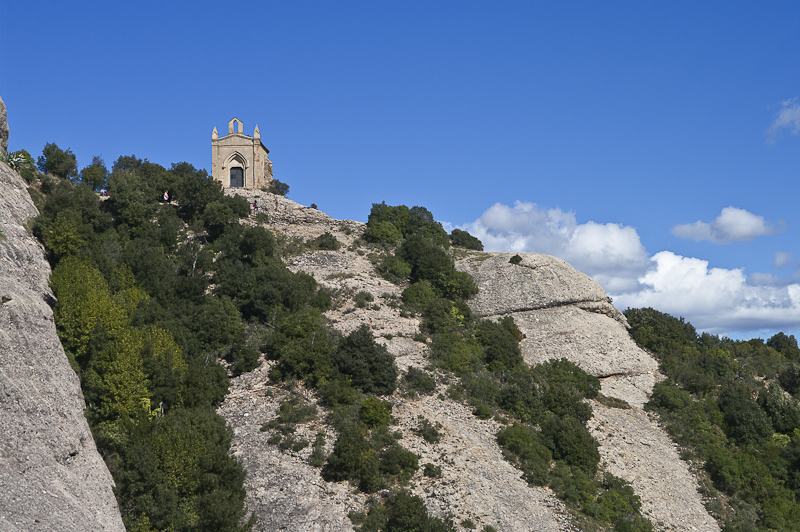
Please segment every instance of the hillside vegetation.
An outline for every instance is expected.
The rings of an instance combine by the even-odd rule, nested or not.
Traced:
[[[280,399],[274,415],[260,426],[268,445],[305,460],[325,483],[347,482],[364,497],[348,519],[359,532],[494,529],[493,524],[444,509],[433,513],[413,490],[423,479],[441,477],[441,463],[421,463],[421,454],[409,448],[408,434],[434,445],[441,437],[441,425],[422,416],[404,434],[393,409],[408,398],[437,396],[437,401],[468,406],[474,420],[496,423],[495,443],[530,486],[550,488],[570,510],[573,524],[584,530],[648,531],[654,528],[641,514],[641,501],[627,482],[604,470],[598,444],[587,427],[594,401],[613,408],[627,408],[625,401],[600,395],[600,381],[566,358],[526,363],[519,347],[524,335],[511,316],[489,320],[475,316],[466,302],[479,291],[472,276],[456,269],[454,257],[482,251],[482,243],[464,231],[446,232],[426,208],[374,204],[362,235],[351,237],[348,252],[369,258],[377,275],[398,292],[380,297],[403,316],[420,319],[411,339],[425,355],[421,365],[402,367],[365,322],[339,333],[324,314],[350,297],[357,309],[381,308],[371,291],[353,293],[321,287],[312,275],[285,267],[292,256],[309,251],[336,251],[344,245],[328,231],[305,239],[267,231],[268,214],[252,212],[248,199],[227,194],[203,171],[183,162],[166,168],[132,156],[119,157],[109,172],[99,157],[79,173],[72,155],[48,144],[36,171],[27,152],[15,158],[41,213],[31,228],[44,245],[53,270],[51,284],[58,300],[54,313],[59,335],[83,388],[91,430],[116,483],[115,493],[128,531],[214,531],[258,529],[255,514],[245,507],[245,469],[232,453],[233,433],[217,412],[228,392],[231,377],[262,370]],[[667,380],[656,386],[647,408],[658,412],[687,459],[703,465],[710,481],[704,486],[712,511],[728,530],[795,530],[800,519],[795,493],[800,487],[800,408],[790,394],[800,391],[800,351],[794,338],[779,334],[767,341],[736,342],[696,333],[690,324],[648,309],[626,311],[636,341],[657,356]],[[353,275],[337,270],[328,276]]]
[[[625,313],[632,327],[631,333],[638,343],[655,354],[667,379],[656,386],[647,407],[659,413],[672,438],[683,447],[683,458],[701,464],[709,480],[705,484],[705,493],[711,500],[709,508],[724,526],[724,531],[800,531],[800,405],[795,397],[800,390],[800,350],[794,337],[779,333],[767,340],[756,339],[737,341],[696,332],[692,324],[648,308],[629,310]]]

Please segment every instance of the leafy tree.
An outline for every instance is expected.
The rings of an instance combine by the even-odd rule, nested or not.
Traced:
[[[41,172],[63,178],[67,178],[71,179],[77,177],[78,173],[77,168],[77,159],[70,149],[64,150],[60,149],[55,143],[47,143],[43,149],[42,155],[38,157],[37,166]]]
[[[431,240],[436,244],[446,249],[450,244],[449,238],[439,222],[435,221],[432,214],[426,208],[417,206],[410,208],[406,206],[389,206],[384,201],[380,204],[373,204],[369,217],[364,237],[367,241],[392,245],[401,239],[397,235],[403,238],[407,238],[414,233]]]
[[[552,453],[546,446],[542,444],[540,434],[528,426],[516,422],[511,426],[501,429],[497,435],[497,441],[507,458],[516,464],[525,473],[525,478],[529,483],[537,485],[546,485],[548,481],[548,475],[552,458]]]
[[[102,158],[98,156],[94,156],[91,165],[83,168],[80,173],[80,181],[90,187],[94,190],[98,190],[106,186],[109,172]]]
[[[350,376],[352,385],[365,393],[370,393],[379,395],[392,393],[396,387],[397,369],[392,356],[385,347],[375,342],[369,329],[366,325],[362,325],[343,339],[338,349],[332,356],[332,360],[337,369],[344,374]]]
[[[555,459],[562,460],[571,465],[579,467],[592,476],[596,472],[600,457],[598,450],[598,444],[581,422],[574,418],[570,417],[561,418],[557,416],[550,416],[542,425],[542,436],[543,442],[552,452]]]
[[[718,402],[728,428],[730,437],[744,445],[769,436],[773,433],[773,428],[769,418],[752,397],[750,389],[742,385],[731,383],[723,387],[720,392]]]
[[[453,245],[456,246],[472,250],[483,251],[483,245],[480,240],[467,232],[460,229],[453,229],[450,235],[450,240]]]
[[[268,190],[270,193],[282,196],[286,196],[289,191],[289,185],[280,181],[274,178]]]
[[[769,339],[766,343],[767,346],[771,347],[791,360],[796,361],[800,361],[800,350],[796,338],[792,335],[787,335],[782,332],[779,332]]]

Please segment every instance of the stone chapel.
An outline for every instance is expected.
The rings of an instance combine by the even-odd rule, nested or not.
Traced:
[[[268,157],[269,151],[260,140],[260,132],[257,124],[252,137],[243,134],[243,124],[236,116],[228,122],[228,135],[220,138],[215,126],[212,135],[212,174],[214,179],[220,182],[225,187],[261,188],[270,186],[273,179],[272,163]]]

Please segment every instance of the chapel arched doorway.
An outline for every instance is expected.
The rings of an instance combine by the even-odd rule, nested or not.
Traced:
[[[230,187],[244,187],[244,175],[242,167],[232,167],[230,170]]]

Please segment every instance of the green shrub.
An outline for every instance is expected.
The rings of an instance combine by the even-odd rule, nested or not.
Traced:
[[[393,356],[387,352],[386,347],[375,342],[367,325],[363,325],[342,340],[338,348],[331,358],[334,365],[342,373],[351,377],[352,386],[366,393],[379,394],[391,394],[396,387],[397,371]]]
[[[374,297],[371,293],[364,291],[359,291],[354,298],[357,308],[365,308],[368,302],[374,301]]]
[[[426,463],[423,467],[423,475],[427,477],[434,478],[440,478],[442,475],[442,470],[440,466],[436,466],[431,463]]]
[[[426,309],[437,296],[437,294],[429,280],[424,280],[412,284],[402,292],[402,297],[403,301],[408,308],[421,312]]]
[[[360,408],[360,419],[367,427],[372,428],[382,425],[389,425],[391,420],[392,404],[387,401],[382,401],[372,396],[368,396],[363,401]]]
[[[437,443],[440,441],[441,435],[439,431],[442,427],[441,423],[432,423],[426,418],[422,416],[418,416],[418,425],[415,432],[424,439],[427,443]]]
[[[380,452],[380,463],[379,468],[381,472],[395,477],[399,476],[403,479],[409,479],[419,467],[418,458],[415,454],[403,448],[397,444],[393,444]]]
[[[742,445],[755,442],[772,435],[773,429],[772,424],[766,414],[752,398],[749,388],[731,382],[721,389],[718,400],[719,408],[723,413],[728,429],[728,435]]]
[[[518,466],[524,473],[527,481],[532,484],[539,485],[546,485],[552,457],[551,451],[542,443],[540,434],[530,427],[516,422],[512,426],[501,429],[497,435],[497,440],[507,459]]]
[[[484,420],[489,419],[494,415],[490,406],[485,404],[479,404],[473,409],[473,414],[480,419]]]
[[[483,245],[479,239],[471,235],[467,232],[459,229],[453,229],[450,236],[450,240],[453,245],[456,246],[472,250],[483,251]]]
[[[282,402],[278,409],[276,418],[266,423],[262,427],[262,431],[267,428],[272,429],[278,429],[281,433],[286,434],[293,433],[297,424],[307,422],[316,418],[318,413],[316,405],[307,403],[304,399],[299,396],[294,396]]]
[[[408,280],[411,274],[411,266],[401,258],[391,254],[384,254],[380,262],[376,267],[376,271],[386,280],[396,284],[402,283]]]
[[[334,251],[339,249],[341,247],[341,243],[329,232],[322,233],[323,234],[308,242],[309,247],[322,250],[330,250]]]
[[[395,244],[402,239],[402,235],[400,231],[393,223],[386,221],[378,221],[368,225],[364,233],[363,237],[367,242],[381,243],[389,245]]]
[[[656,384],[653,388],[652,394],[646,406],[651,409],[664,409],[679,412],[689,407],[693,402],[690,394],[687,392],[678,388],[675,384],[668,381],[663,381]]]
[[[523,259],[520,255],[516,254],[510,258],[509,261],[512,264],[517,265],[521,263]]]
[[[327,459],[325,452],[325,446],[326,440],[324,431],[320,431],[316,435],[311,454],[308,460],[309,464],[313,467],[322,467]]]
[[[361,490],[367,493],[371,493],[380,489],[383,484],[380,477],[378,453],[370,447],[364,432],[355,425],[346,425],[340,433],[332,451],[322,469],[322,477],[328,481],[337,481],[348,480],[356,482]]]
[[[416,392],[420,394],[429,394],[434,392],[436,388],[436,383],[435,379],[422,370],[413,366],[408,368],[407,373],[403,376],[402,381],[404,389]]]
[[[541,430],[542,443],[551,450],[555,459],[564,461],[568,464],[579,467],[592,476],[596,472],[600,457],[598,450],[598,444],[581,422],[574,418],[570,417],[561,418],[557,416],[550,416],[542,425]]]
[[[289,185],[280,181],[274,178],[268,189],[270,193],[282,196],[286,196],[289,191]]]

